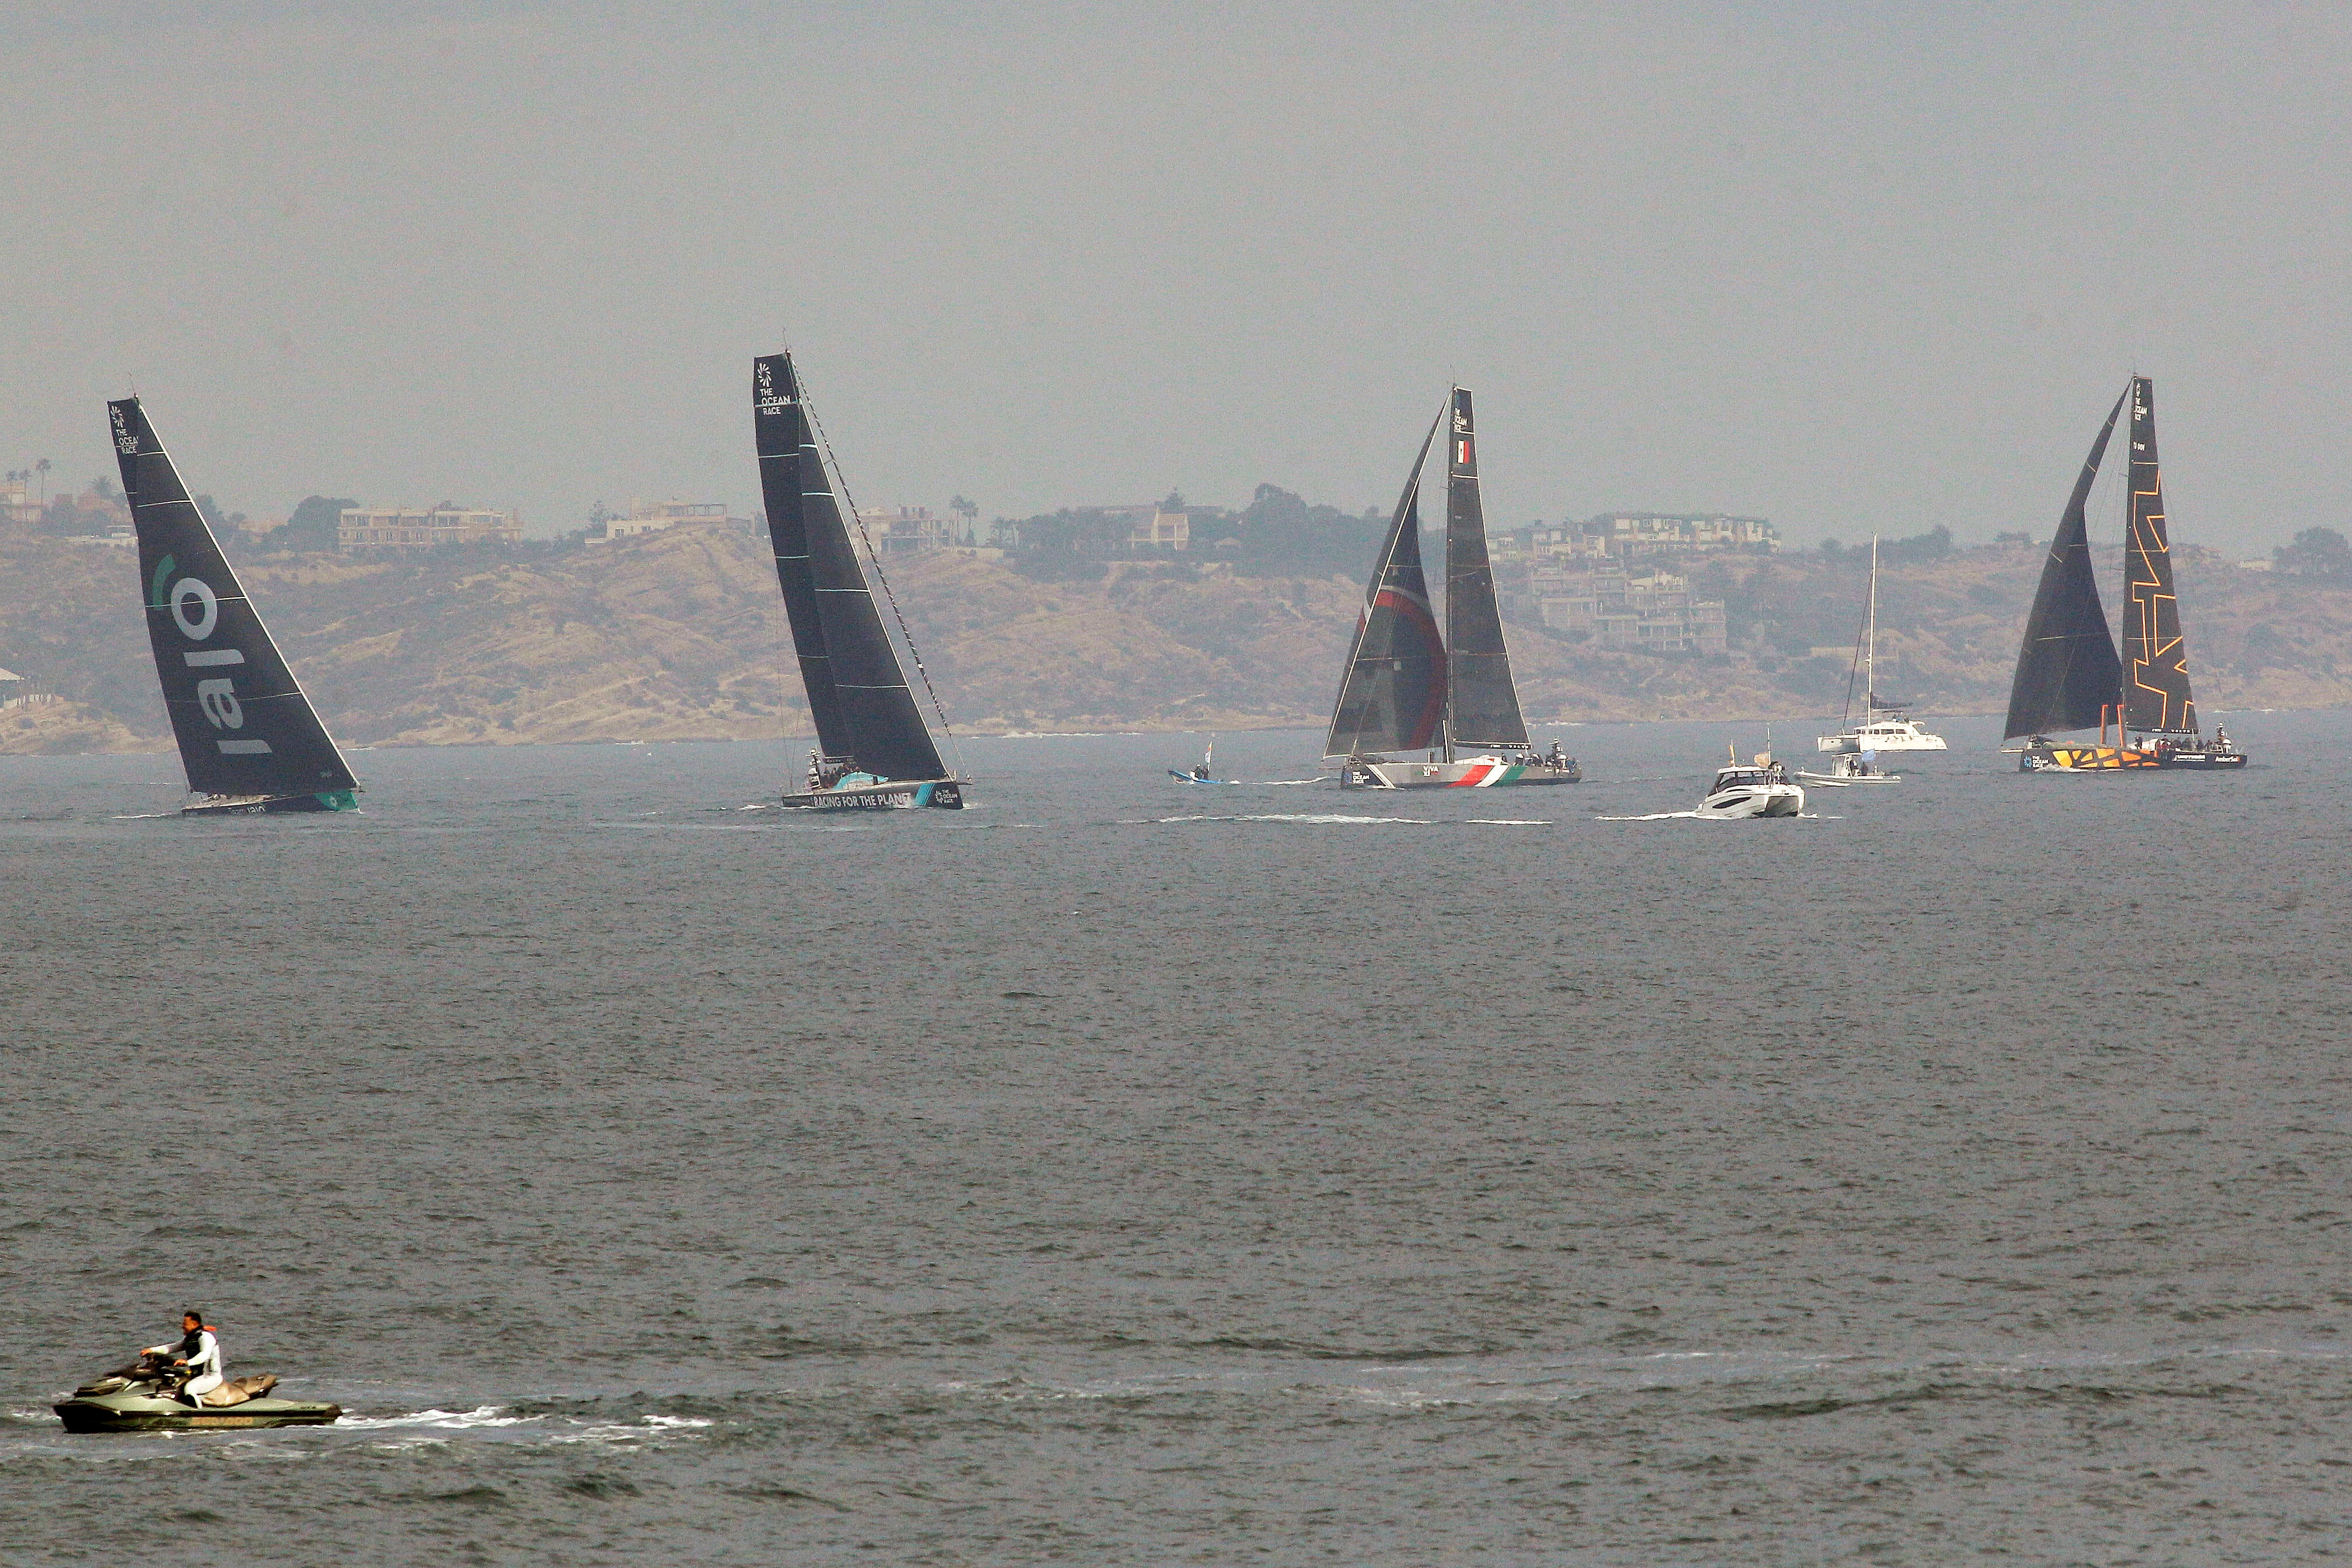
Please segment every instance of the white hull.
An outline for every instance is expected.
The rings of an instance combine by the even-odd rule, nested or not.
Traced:
[[[1854,754],[1844,754],[1836,758],[1826,773],[1800,769],[1797,777],[1832,787],[1843,787],[1849,784],[1889,784],[1900,781],[1901,775],[1880,772],[1863,758]]]
[[[1822,753],[1842,754],[1897,751],[1942,751],[1949,749],[1944,737],[1925,732],[1916,722],[1905,720],[1866,725],[1839,735],[1817,737],[1817,749]]]
[[[1734,784],[1710,794],[1700,803],[1695,814],[1704,818],[1738,819],[1797,816],[1802,810],[1805,796],[1802,788],[1790,784]]]
[[[1580,782],[1581,773],[1572,760],[1559,768],[1539,763],[1515,762],[1501,756],[1490,755],[1448,762],[1434,763],[1353,760],[1341,777],[1349,787],[1396,789],[1482,789],[1507,786],[1564,784]]]

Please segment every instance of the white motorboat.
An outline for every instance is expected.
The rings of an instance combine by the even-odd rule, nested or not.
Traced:
[[[1769,752],[1757,754],[1752,766],[1743,766],[1735,759],[1718,771],[1694,815],[1705,818],[1737,819],[1797,816],[1804,805],[1804,790],[1790,780],[1785,765],[1777,762]]]
[[[1864,751],[1857,753],[1844,753],[1834,756],[1826,773],[1800,769],[1798,777],[1831,787],[1841,788],[1857,784],[1885,784],[1900,781],[1902,775],[1884,771],[1875,767],[1874,752]]]
[[[1859,651],[1865,706],[1864,720],[1857,725],[1850,721],[1853,673],[1851,669],[1845,711],[1839,734],[1816,737],[1818,751],[1842,755],[1889,751],[1939,751],[1948,749],[1943,737],[1927,732],[1917,722],[1905,716],[1902,704],[1880,698],[1874,686],[1875,590],[1877,572],[1877,538],[1874,535],[1864,637]]]

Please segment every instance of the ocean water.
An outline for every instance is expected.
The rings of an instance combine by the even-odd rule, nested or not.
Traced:
[[[1176,783],[1199,739],[1128,737],[964,741],[974,810],[816,819],[761,809],[801,751],[786,744],[361,752],[362,815],[183,821],[170,758],[0,759],[6,1098],[0,1109],[0,1553],[11,1563],[2291,1563],[2352,1553],[2346,798],[2347,715],[2244,715],[2230,724],[2259,761],[2240,777],[2021,778],[1976,719],[1895,787],[1815,791],[1802,821],[1600,821],[1686,807],[1742,726],[1660,725],[1559,730],[1591,780],[1575,788],[1372,796],[1311,783],[1311,735],[1222,737],[1233,789]],[[68,1437],[47,1406],[81,1376],[170,1333],[189,1301],[218,1323],[230,1365],[352,1411],[331,1429]]]

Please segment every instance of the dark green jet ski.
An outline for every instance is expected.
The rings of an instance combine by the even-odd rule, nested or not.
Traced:
[[[263,1427],[333,1423],[344,1413],[340,1406],[329,1403],[289,1400],[268,1396],[278,1379],[269,1375],[239,1377],[222,1384],[192,1406],[175,1393],[185,1374],[158,1358],[147,1355],[139,1363],[79,1386],[73,1396],[52,1406],[70,1433]]]

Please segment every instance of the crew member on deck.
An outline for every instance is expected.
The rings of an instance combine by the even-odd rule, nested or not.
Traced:
[[[178,1396],[190,1405],[198,1405],[201,1396],[222,1385],[222,1358],[215,1334],[204,1322],[201,1312],[190,1308],[183,1313],[183,1339],[146,1348],[142,1354],[173,1356],[173,1364],[188,1368],[190,1376],[178,1391]]]

